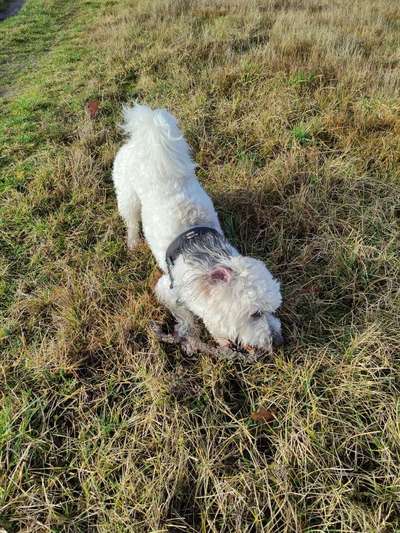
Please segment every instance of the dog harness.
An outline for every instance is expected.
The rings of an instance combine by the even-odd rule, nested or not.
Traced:
[[[170,279],[170,287],[172,290],[174,282],[172,274],[172,268],[178,256],[182,253],[185,246],[188,242],[192,242],[197,239],[197,238],[206,234],[211,234],[218,237],[221,237],[221,235],[216,229],[209,227],[197,226],[189,229],[178,236],[168,247],[166,253],[166,261],[168,272]]]

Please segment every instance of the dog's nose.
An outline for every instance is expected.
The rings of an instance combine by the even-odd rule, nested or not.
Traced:
[[[278,347],[283,345],[284,344],[284,340],[283,336],[279,333],[278,332],[274,332],[272,337],[273,339],[273,343],[274,347]]]

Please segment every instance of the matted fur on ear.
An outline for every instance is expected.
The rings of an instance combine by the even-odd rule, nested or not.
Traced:
[[[213,284],[222,283],[229,283],[231,280],[233,275],[233,271],[230,267],[222,265],[218,265],[213,268],[207,273],[207,280]]]

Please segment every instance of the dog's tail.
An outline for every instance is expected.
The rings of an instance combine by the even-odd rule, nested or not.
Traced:
[[[194,173],[195,165],[191,157],[190,149],[183,136],[174,117],[164,109],[153,110],[147,106],[138,104],[133,107],[123,106],[124,122],[121,126],[125,133],[129,135],[132,146],[144,165],[151,168],[152,172],[160,172],[166,180],[170,177],[175,179]]]

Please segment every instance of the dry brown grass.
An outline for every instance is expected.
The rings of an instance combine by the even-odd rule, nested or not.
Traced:
[[[0,318],[0,526],[10,531],[146,531],[159,532],[394,531],[400,529],[399,276],[399,192],[400,145],[399,52],[400,9],[393,1],[264,0],[245,1],[162,0],[67,2],[29,0],[19,16],[0,27],[4,114],[0,119],[2,147],[0,195]],[[121,140],[116,127],[122,102],[135,99],[172,110],[180,119],[200,166],[199,177],[216,202],[227,235],[242,251],[264,259],[283,283],[284,303],[281,316],[288,345],[269,359],[250,366],[233,365],[205,356],[187,360],[178,350],[160,346],[150,332],[149,319],[171,320],[150,294],[158,270],[145,244],[129,256],[110,181],[111,163]],[[100,115],[91,120],[84,108],[89,99],[100,101]],[[265,423],[250,416],[261,408],[274,413],[275,418]]]

